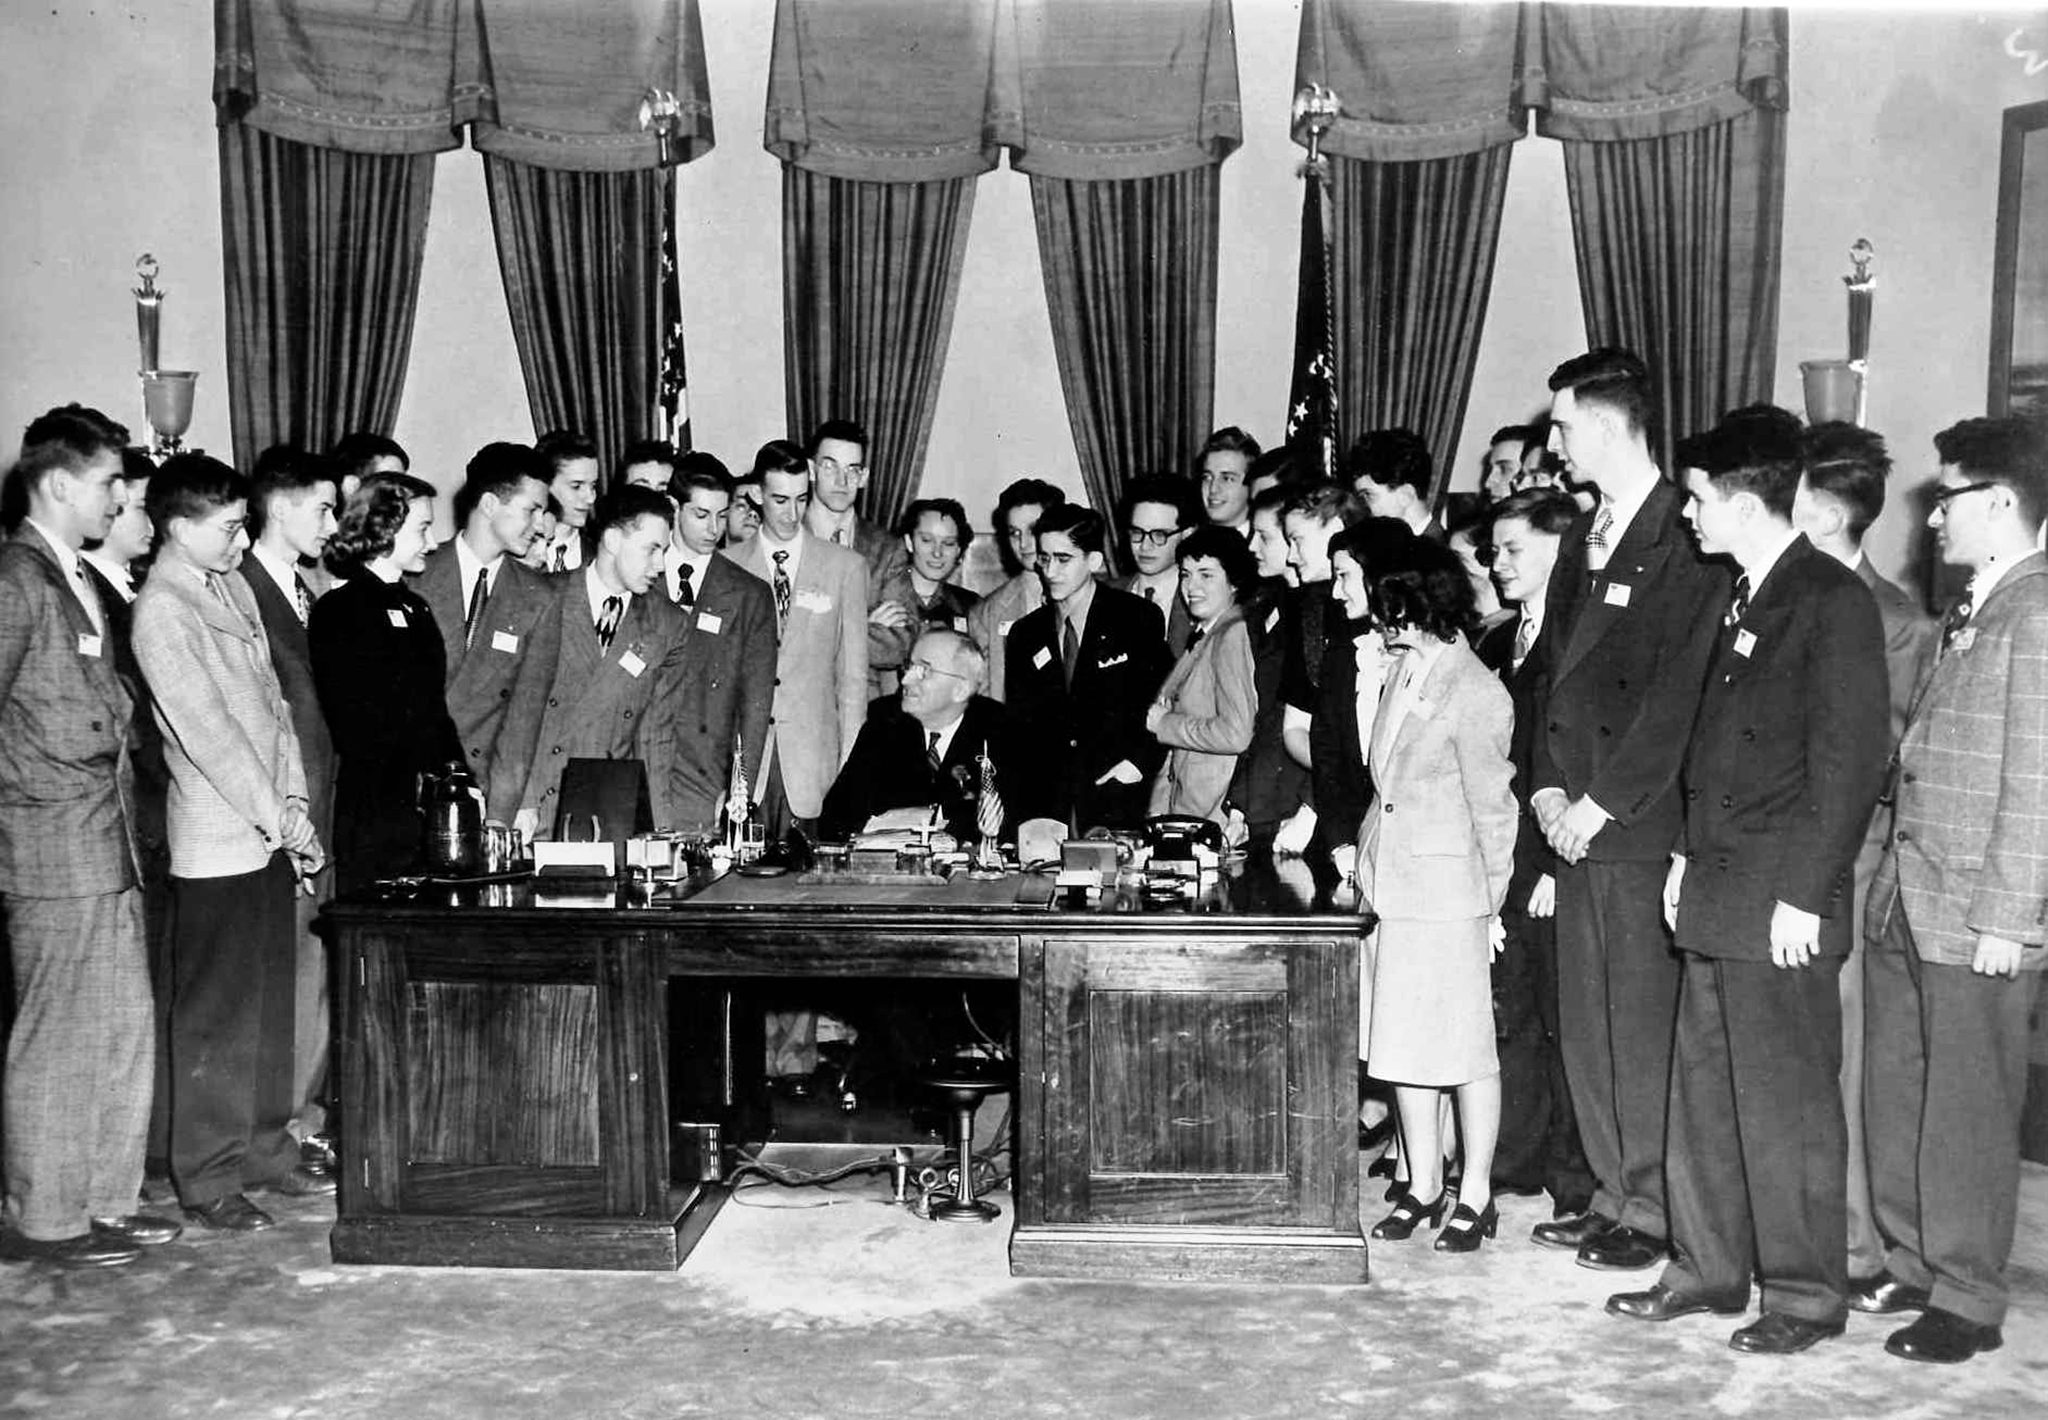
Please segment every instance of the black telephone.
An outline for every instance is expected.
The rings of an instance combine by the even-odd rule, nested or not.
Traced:
[[[1144,838],[1150,848],[1153,862],[1194,861],[1196,845],[1207,848],[1220,857],[1225,849],[1222,828],[1210,820],[1188,816],[1158,816],[1150,819],[1145,823]]]

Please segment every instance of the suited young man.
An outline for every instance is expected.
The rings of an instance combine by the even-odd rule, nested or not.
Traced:
[[[169,901],[169,854],[166,825],[169,779],[153,705],[132,648],[132,605],[139,589],[138,569],[155,545],[155,532],[146,508],[147,486],[157,467],[143,451],[131,447],[122,451],[123,472],[116,486],[116,509],[106,536],[80,550],[83,569],[96,594],[107,624],[107,649],[135,704],[131,750],[135,788],[135,821],[152,985],[155,993],[157,1053],[146,1166],[152,1179],[168,1177],[169,1081],[167,1044],[170,991],[167,928]]]
[[[587,436],[573,431],[556,430],[543,434],[535,445],[535,452],[546,467],[547,490],[560,512],[544,561],[547,572],[560,573],[582,569],[593,556],[599,531],[593,519],[600,494],[601,469],[596,444]]]
[[[1502,678],[1515,709],[1512,751],[1519,816],[1512,877],[1502,915],[1506,944],[1491,966],[1503,1092],[1502,1123],[1494,1161],[1495,1187],[1547,1190],[1558,1219],[1585,1213],[1595,1187],[1581,1146],[1559,1046],[1557,950],[1555,936],[1556,856],[1529,806],[1529,779],[1542,692],[1556,641],[1547,595],[1562,539],[1579,516],[1577,504],[1562,489],[1534,488],[1511,494],[1494,508],[1488,535],[1493,549],[1492,575],[1503,602],[1514,607],[1517,615],[1486,633],[1475,649],[1482,662]]]
[[[135,652],[153,691],[172,777],[169,824],[172,855],[171,1170],[186,1216],[211,1229],[244,1232],[270,1227],[273,1219],[245,1195],[252,1188],[294,1195],[333,1193],[334,1177],[306,1170],[288,1126],[295,1107],[292,1053],[298,944],[292,896],[324,866],[324,849],[314,828],[296,733],[249,584],[232,576],[246,548],[247,481],[204,454],[172,457],[152,480],[149,509],[163,536],[156,567],[135,608]]]
[[[1205,440],[1198,454],[1194,482],[1204,521],[1209,525],[1224,527],[1249,540],[1252,467],[1261,458],[1261,446],[1249,433],[1234,425],[1215,429]]]
[[[1550,586],[1549,611],[1558,638],[1533,758],[1531,806],[1559,858],[1557,917],[1561,1042],[1581,1135],[1598,1186],[1588,1214],[1536,1225],[1538,1243],[1575,1250],[1582,1265],[1641,1270],[1661,1261],[1667,1234],[1664,1176],[1666,1089],[1677,998],[1678,966],[1661,912],[1662,881],[1681,826],[1678,772],[1727,600],[1727,574],[1702,559],[1680,520],[1681,496],[1662,476],[1648,449],[1650,387],[1646,366],[1631,352],[1607,349],[1576,357],[1554,371],[1551,439],[1574,478],[1599,488],[1601,501],[1564,536]]]
[[[769,584],[778,622],[779,646],[769,739],[759,762],[748,765],[755,795],[764,806],[771,829],[816,821],[826,792],[857,737],[868,706],[869,603],[866,566],[857,552],[813,535],[804,524],[810,496],[810,461],[799,447],[786,441],[773,441],[758,452],[755,467],[761,479],[764,512],[760,531],[733,558],[740,567]]]
[[[1277,828],[1274,840],[1276,850],[1299,855],[1314,844],[1323,852],[1354,841],[1369,798],[1362,742],[1355,717],[1352,639],[1347,612],[1334,598],[1329,550],[1332,539],[1366,517],[1363,503],[1347,486],[1321,482],[1294,492],[1283,507],[1281,521],[1295,583],[1284,598],[1279,632],[1286,642],[1279,689],[1284,703],[1281,732],[1284,752],[1308,773],[1308,801]],[[1326,670],[1335,667],[1340,683],[1331,687],[1331,700],[1325,703],[1323,686]],[[1318,740],[1341,748],[1316,755]]]
[[[1920,1310],[1921,1318],[1887,1339],[1887,1351],[1911,1360],[1954,1363],[2001,1345],[2019,1176],[2019,1121],[2026,1091],[2029,1023],[2048,962],[2048,846],[2041,806],[2048,801],[2048,565],[2036,548],[2048,503],[2048,453],[2039,430],[2020,420],[1971,419],[1935,436],[1940,468],[1930,519],[1942,559],[1971,573],[1968,595],[1945,621],[1937,656],[1916,698],[1898,754],[1894,834],[1868,903],[1866,1106],[1871,1186],[1880,1230],[1889,1248],[1887,1275],[1855,1298],[1860,1311]]]
[[[860,516],[854,504],[869,481],[869,439],[864,427],[850,420],[832,419],[817,426],[807,447],[812,496],[805,515],[805,527],[815,538],[859,553],[867,572],[868,695],[872,697],[894,690],[894,677],[906,663],[910,647],[917,633],[916,611],[905,595],[899,575],[907,567],[907,554],[897,536]]]
[[[134,1262],[141,1246],[175,1238],[176,1225],[135,1216],[151,1099],[153,1017],[136,849],[130,745],[133,701],[107,652],[105,613],[78,563],[78,549],[110,529],[127,431],[97,412],[70,405],[31,422],[8,482],[17,523],[0,550],[0,879],[16,995],[4,1083],[5,1228],[0,1230],[0,1256],[82,1268]]]
[[[545,578],[522,561],[538,537],[547,497],[547,466],[532,449],[516,443],[492,443],[481,448],[468,464],[464,483],[453,498],[457,535],[426,557],[424,570],[410,582],[429,607],[446,651],[445,696],[468,766],[485,795],[489,817],[508,823],[522,806],[523,782],[516,772],[517,752],[501,752],[500,742],[515,698],[545,696],[556,666],[561,636],[560,599]]]
[[[1135,827],[1145,818],[1148,781],[1164,757],[1144,718],[1170,665],[1160,608],[1097,581],[1103,569],[1105,529],[1102,518],[1090,509],[1068,505],[1048,511],[1036,525],[1040,574],[1045,583],[1047,603],[1015,624],[1007,648],[1008,704],[1020,751],[1035,771],[1011,802],[1020,818],[1049,817],[1083,830],[1096,826]]]
[[[1000,493],[995,513],[998,554],[1008,579],[984,597],[969,613],[967,632],[988,661],[988,680],[984,693],[1000,703],[1006,699],[1007,639],[1018,620],[1044,603],[1044,585],[1037,572],[1035,525],[1046,511],[1066,501],[1062,491],[1041,480],[1027,478],[1014,481]]]
[[[674,710],[677,729],[670,795],[675,806],[672,826],[680,831],[710,831],[718,828],[718,804],[727,789],[735,751],[743,748],[750,775],[759,764],[767,739],[774,698],[779,644],[773,595],[767,583],[718,552],[733,494],[732,479],[712,455],[694,452],[681,457],[667,492],[676,509],[676,524],[664,562],[664,588],[686,619],[682,652],[685,671]]]
[[[1244,813],[1250,839],[1268,843],[1282,822],[1299,811],[1308,798],[1307,770],[1287,753],[1284,740],[1285,701],[1281,691],[1288,655],[1287,599],[1291,589],[1287,546],[1281,520],[1288,493],[1280,487],[1263,488],[1251,501],[1251,546],[1260,579],[1244,601],[1243,614],[1254,652],[1256,709],[1252,743],[1239,760],[1228,796]]]
[[[1430,503],[1434,463],[1428,447],[1416,433],[1404,428],[1373,430],[1357,440],[1345,456],[1344,473],[1372,516],[1392,518],[1406,523],[1413,532],[1431,541],[1444,542],[1446,534]]]
[[[523,786],[513,824],[526,839],[555,831],[563,770],[570,759],[639,760],[644,765],[656,828],[673,827],[678,809],[673,794],[677,704],[686,670],[682,652],[686,622],[661,585],[662,558],[675,517],[667,495],[631,485],[609,493],[593,519],[598,531],[594,559],[577,574],[556,579],[550,587],[557,651],[550,675],[520,676],[501,737]],[[621,836],[616,825],[605,833]]]
[[[1187,648],[1195,624],[1180,588],[1178,549],[1193,524],[1192,510],[1184,481],[1153,474],[1132,481],[1121,499],[1119,520],[1135,570],[1131,575],[1110,581],[1111,586],[1140,597],[1161,609],[1166,619],[1168,649],[1176,660]]]
[[[995,769],[999,796],[1022,769],[1012,753],[1002,707],[977,693],[985,674],[985,657],[963,633],[943,628],[926,631],[914,645],[900,695],[874,701],[853,749],[826,797],[819,830],[827,839],[843,839],[857,833],[879,812],[931,804],[940,808],[948,832],[965,844],[979,837],[980,756],[987,755]],[[998,836],[1015,824],[1007,819],[994,829]]]
[[[281,444],[259,456],[249,494],[249,531],[255,542],[233,575],[248,584],[268,643],[271,661],[291,714],[316,838],[325,846],[332,838],[335,753],[313,677],[308,627],[314,595],[299,569],[304,561],[318,561],[336,530],[338,491],[331,464]],[[331,873],[324,869],[311,881],[311,890],[294,895],[297,951],[294,997],[292,1133],[302,1140],[325,1133],[326,1117],[322,1096],[332,1032],[325,944],[313,928],[321,904],[332,891]]]
[[[1904,731],[1907,715],[1937,640],[1935,623],[1906,592],[1877,573],[1862,547],[1864,535],[1883,510],[1892,463],[1881,435],[1846,422],[1817,425],[1807,436],[1803,474],[1794,505],[1793,521],[1815,547],[1853,569],[1873,594],[1884,628],[1890,715],[1890,747],[1895,750]],[[1864,907],[1893,824],[1889,795],[1873,813],[1856,860],[1849,957],[1839,976],[1842,1014],[1842,1092],[1848,1143],[1847,1176],[1848,1264],[1852,1287],[1868,1287],[1880,1280],[1886,1256],[1870,1197],[1863,1103],[1865,1018],[1864,997]]]
[[[1763,1284],[1759,1317],[1731,1335],[1734,1350],[1787,1355],[1843,1332],[1848,1303],[1838,974],[1849,950],[1854,859],[1881,786],[1888,750],[1883,634],[1874,600],[1855,574],[1810,544],[1790,522],[1802,461],[1799,431],[1730,419],[1710,435],[1681,446],[1689,520],[1704,554],[1731,557],[1740,571],[1684,761],[1684,833],[1667,873],[1663,904],[1681,955],[1681,985],[1671,1073],[1667,1181],[1673,1258],[1653,1288],[1611,1297],[1610,1312],[1652,1322],[1704,1311],[1735,1315],[1747,1307],[1753,1272]]]

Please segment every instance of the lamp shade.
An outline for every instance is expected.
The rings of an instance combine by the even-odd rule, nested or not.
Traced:
[[[1860,384],[1863,375],[1853,362],[1840,359],[1801,361],[1803,396],[1808,422],[1814,425],[1831,422],[1858,422]]]

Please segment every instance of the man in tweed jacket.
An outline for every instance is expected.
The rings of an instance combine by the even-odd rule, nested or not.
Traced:
[[[135,654],[153,693],[172,779],[168,817],[172,861],[171,1170],[187,1216],[211,1228],[244,1231],[270,1226],[268,1216],[243,1195],[249,1187],[296,1193],[332,1192],[333,1180],[304,1171],[287,1125],[292,1116],[297,881],[322,867],[299,745],[252,590],[235,572],[246,549],[247,482],[225,464],[189,453],[169,459],[152,481],[147,502],[162,539],[156,567],[136,602],[133,629]]]
[[[130,742],[132,702],[114,667],[103,610],[79,566],[79,547],[109,530],[126,431],[96,413],[75,407],[46,414],[28,427],[21,458],[7,478],[13,536],[0,550],[0,881],[18,998],[5,1073],[5,1217],[0,1257],[83,1267],[132,1263],[141,1244],[169,1241],[176,1226],[135,1217],[152,1087],[153,1020],[136,852]]]
[[[2019,1174],[2019,1121],[2026,1089],[2029,1019],[2048,960],[2048,627],[2048,564],[2035,548],[2048,505],[2048,450],[2040,433],[2017,420],[1972,419],[1936,435],[1941,470],[1929,519],[1944,559],[1973,573],[1967,597],[1944,622],[1941,648],[1915,699],[1898,755],[1895,829],[1868,903],[1866,1106],[1872,1192],[1889,1271],[1853,1296],[1851,1304],[1870,1312],[1921,1311],[1920,1319],[1889,1337],[1886,1350],[1909,1359],[1953,1363],[2001,1345]]]

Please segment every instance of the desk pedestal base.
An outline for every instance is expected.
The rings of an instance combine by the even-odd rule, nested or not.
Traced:
[[[1360,1284],[1368,1280],[1367,1249],[1357,1233],[1313,1232],[1297,1229],[1132,1227],[1117,1225],[1019,1225],[1010,1244],[1011,1275],[1078,1279],[1331,1284]]]
[[[331,1233],[331,1254],[336,1263],[418,1266],[473,1266],[638,1271],[674,1271],[689,1254],[731,1193],[723,1186],[704,1184],[672,1192],[667,1215],[640,1219],[540,1216],[416,1215],[341,1217]]]

